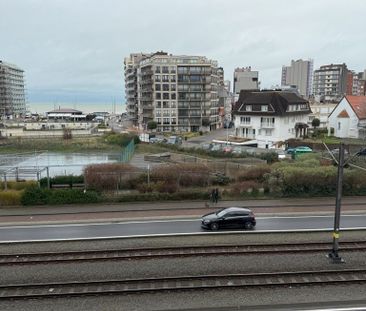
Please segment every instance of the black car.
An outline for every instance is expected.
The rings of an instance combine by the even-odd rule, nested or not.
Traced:
[[[202,216],[201,227],[205,229],[217,230],[223,228],[244,228],[248,230],[255,228],[256,222],[255,217],[252,211],[248,209],[239,207],[229,207],[216,212],[210,213]]]

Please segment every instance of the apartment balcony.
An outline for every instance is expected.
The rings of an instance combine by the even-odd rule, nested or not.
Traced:
[[[239,126],[242,127],[248,128],[252,128],[252,124],[250,123],[240,123]]]
[[[140,81],[140,84],[143,85],[152,84],[153,82],[153,80],[151,79],[144,79]]]
[[[260,127],[263,128],[271,129],[275,128],[275,123],[269,122],[262,122]]]

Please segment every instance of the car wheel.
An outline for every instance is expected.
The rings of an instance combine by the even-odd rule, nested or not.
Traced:
[[[244,228],[247,230],[252,230],[254,227],[252,223],[253,222],[245,222],[244,224]]]
[[[212,223],[210,226],[211,230],[214,231],[218,230],[219,229],[219,225],[216,223]]]

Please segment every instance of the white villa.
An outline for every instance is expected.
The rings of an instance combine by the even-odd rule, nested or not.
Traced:
[[[293,92],[279,91],[241,91],[239,98],[233,109],[233,113],[235,132],[236,136],[250,139],[252,144],[256,144],[260,148],[277,148],[281,146],[285,140],[292,138],[301,137],[307,134],[307,124],[311,110],[308,101]]]
[[[333,128],[334,132],[334,136],[341,138],[366,138],[366,96],[354,96],[348,95],[343,97],[339,103],[336,106],[329,116],[328,121],[328,133],[331,134]]]

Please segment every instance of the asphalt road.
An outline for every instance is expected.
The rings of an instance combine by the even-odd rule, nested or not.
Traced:
[[[115,223],[83,224],[45,225],[0,227],[0,242],[29,241],[54,240],[66,240],[92,238],[139,236],[174,234],[183,234],[208,232],[200,228],[200,219],[180,219],[177,220],[136,221]],[[257,223],[256,232],[271,230],[275,231],[292,230],[311,230],[332,229],[334,220],[332,216],[295,216],[293,217],[257,217]],[[341,228],[345,229],[352,228],[366,228],[366,215],[343,215],[341,218]]]

